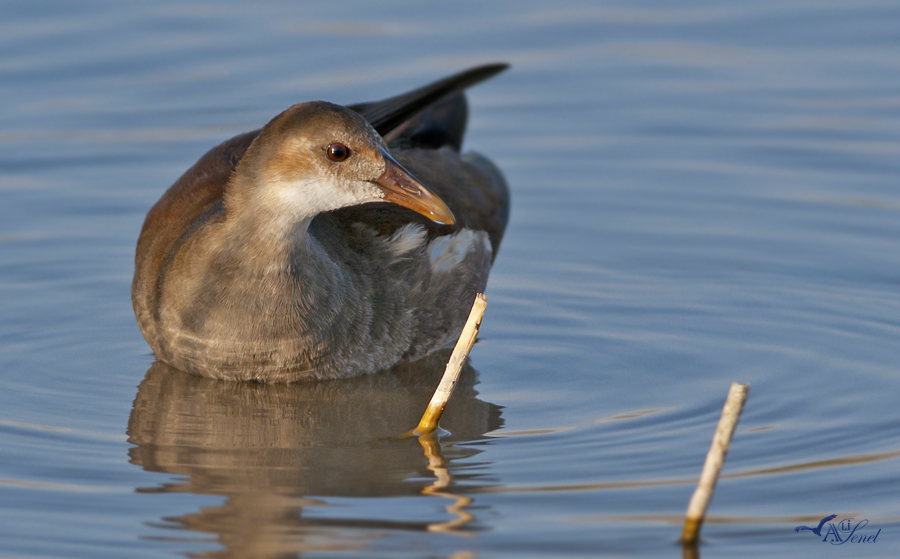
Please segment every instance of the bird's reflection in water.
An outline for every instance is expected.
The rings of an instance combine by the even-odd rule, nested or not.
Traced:
[[[222,505],[166,519],[169,525],[214,535],[225,549],[204,556],[241,557],[278,557],[312,549],[335,548],[339,536],[364,537],[347,546],[365,545],[365,533],[374,537],[387,530],[455,531],[473,529],[471,513],[465,510],[470,499],[454,495],[454,484],[464,479],[467,485],[479,485],[478,464],[454,465],[454,461],[480,453],[476,448],[451,443],[476,440],[502,425],[499,407],[479,400],[474,389],[476,372],[467,364],[440,424],[452,434],[437,441],[395,438],[416,425],[442,373],[450,352],[439,352],[426,359],[374,375],[345,380],[283,385],[220,382],[182,373],[161,363],[153,363],[139,387],[128,427],[131,462],[151,471],[186,476],[158,487],[139,489],[144,492],[186,492],[227,497]],[[421,521],[392,521],[388,510],[382,517],[349,520],[304,516],[304,508],[324,504],[318,497],[389,497],[433,494],[448,499],[446,510],[452,514]]]

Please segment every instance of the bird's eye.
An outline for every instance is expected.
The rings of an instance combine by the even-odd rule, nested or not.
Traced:
[[[329,158],[334,161],[341,161],[345,160],[349,156],[350,152],[349,148],[343,144],[339,143],[332,143],[327,147],[326,151]]]

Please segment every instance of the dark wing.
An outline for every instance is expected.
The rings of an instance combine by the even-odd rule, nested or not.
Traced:
[[[463,92],[459,92],[441,101],[419,113],[392,130],[384,138],[391,150],[419,148],[426,149],[439,149],[446,146],[460,153],[466,128],[468,112],[466,97]]]
[[[407,93],[379,101],[349,105],[348,108],[357,112],[368,120],[380,135],[385,136],[420,112],[446,98],[458,93],[507,69],[509,64],[498,63],[480,66],[459,73]]]

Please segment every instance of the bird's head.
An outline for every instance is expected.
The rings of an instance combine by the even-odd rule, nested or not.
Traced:
[[[364,118],[347,108],[326,102],[317,101],[295,105],[277,116],[264,127],[239,163],[232,183],[243,201],[264,209],[276,219],[301,220],[326,211],[373,202],[391,202],[413,210],[438,223],[454,224],[454,216],[441,199],[429,190],[390,156],[381,137]]]

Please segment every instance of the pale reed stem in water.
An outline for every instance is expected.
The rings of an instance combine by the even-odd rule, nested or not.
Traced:
[[[721,469],[724,463],[726,453],[730,445],[731,439],[747,397],[749,386],[734,382],[731,386],[709,451],[704,464],[698,485],[689,503],[681,539],[684,544],[695,544]]]
[[[433,432],[437,427],[442,414],[459,378],[462,367],[474,343],[479,330],[487,303],[487,298],[479,292],[476,297],[469,316],[458,341],[447,364],[444,374],[430,402],[417,427],[413,430],[413,434],[420,435]]]

